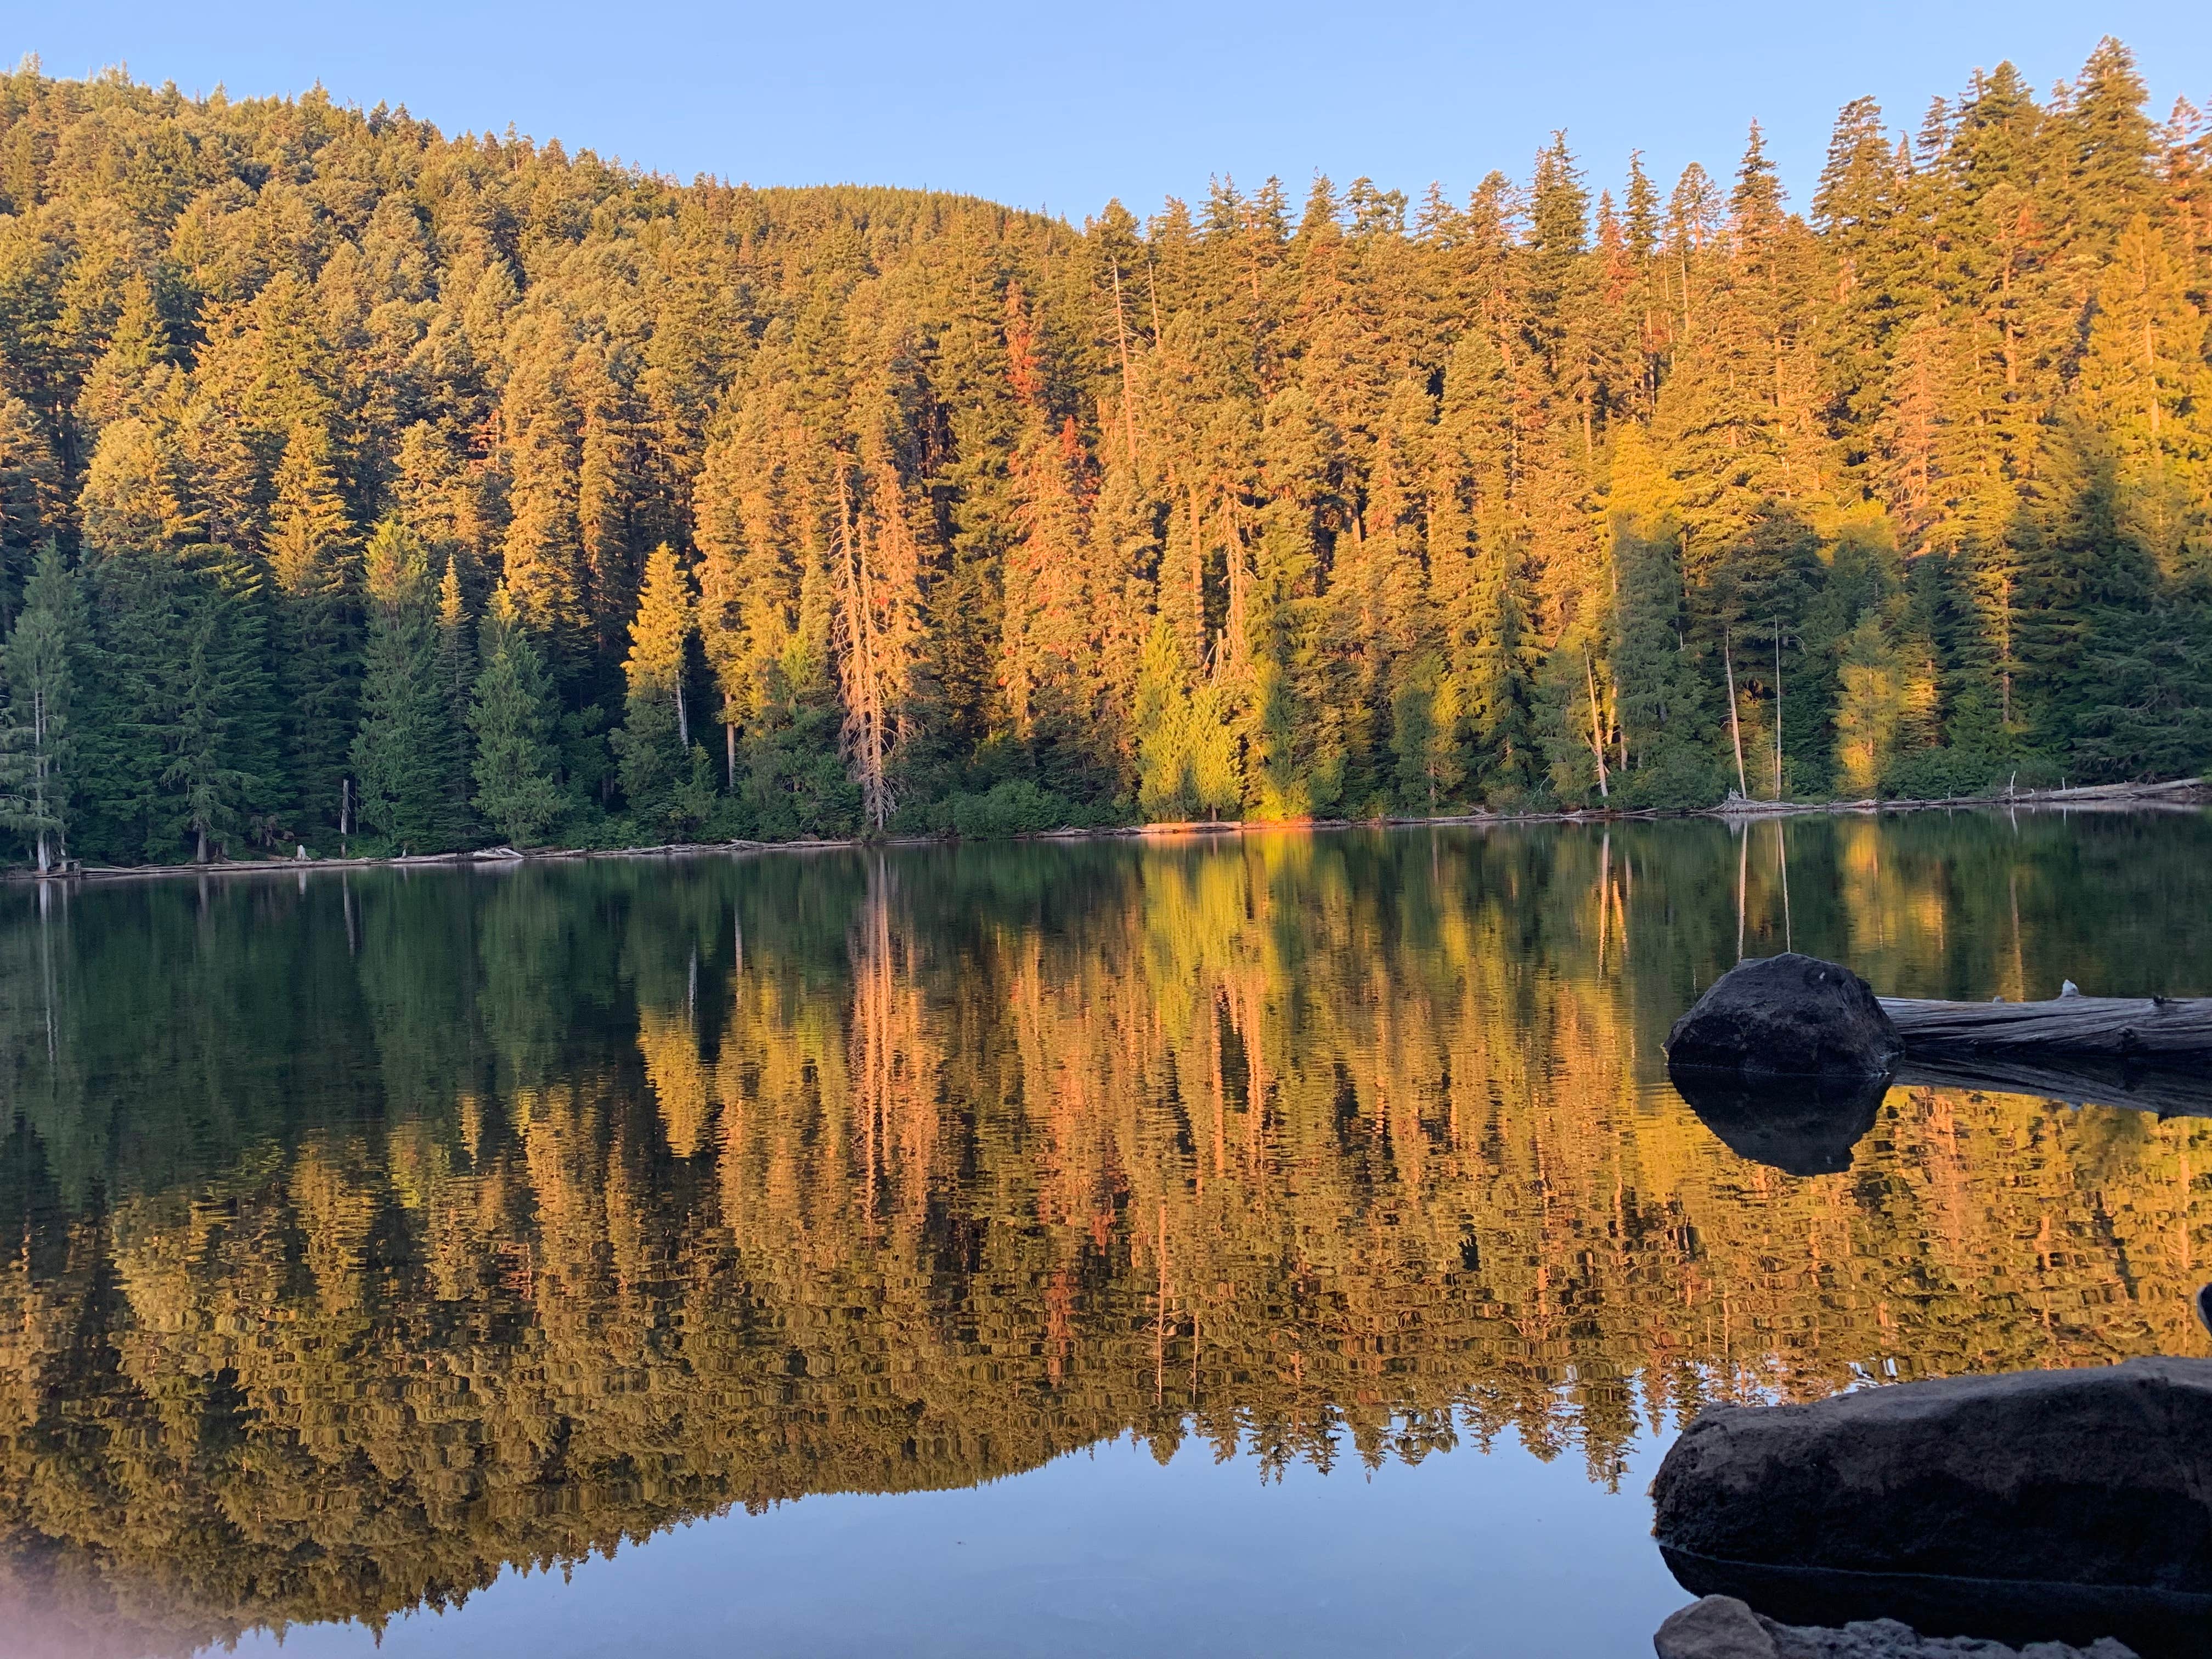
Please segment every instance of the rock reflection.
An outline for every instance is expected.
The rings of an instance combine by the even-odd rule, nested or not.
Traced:
[[[1843,1176],[1798,1180],[1736,1156],[1665,1090],[1656,1045],[1669,1018],[1735,954],[1735,847],[1719,825],[1618,830],[1268,837],[1207,848],[1049,847],[531,870],[503,874],[95,891],[0,932],[0,1020],[15,1121],[0,1170],[0,1618],[39,1618],[70,1654],[178,1651],[262,1624],[384,1616],[464,1596],[510,1564],[556,1565],[734,1504],[970,1484],[1128,1430],[1166,1455],[1188,1435],[1280,1465],[1419,1457],[1505,1431],[1612,1482],[1635,1433],[1717,1397],[1813,1397],[1861,1380],[2195,1351],[2187,1301],[2206,1259],[2206,1126],[1946,1088],[1893,1091]],[[2058,952],[2072,965],[2142,954],[2074,915],[2083,845],[1975,822],[1814,825],[1793,850],[1796,939],[1927,994],[1975,993]],[[2142,875],[2176,905],[2211,865],[2189,819]],[[1974,944],[1927,936],[2011,893],[2011,922]]]
[[[1686,1103],[1726,1146],[1738,1156],[1796,1176],[1839,1173],[1850,1169],[1853,1148],[1875,1126],[1881,1106],[1890,1091],[1890,1077],[1765,1077],[1749,1079],[1738,1071],[1669,1065],[1668,1078]]]

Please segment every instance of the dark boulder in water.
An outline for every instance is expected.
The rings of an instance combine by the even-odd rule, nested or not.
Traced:
[[[1845,967],[1791,952],[1741,962],[1718,980],[1674,1026],[1666,1046],[1672,1065],[1710,1070],[1734,1070],[1749,1076],[1877,1076],[1886,1073],[1904,1048],[1897,1030],[1867,983]]]
[[[1887,1076],[1747,1077],[1742,1071],[1669,1065],[1669,1077],[1679,1093],[1711,1131],[1738,1156],[1799,1176],[1837,1173],[1849,1169],[1856,1144],[1873,1126],[1889,1085]]]
[[[2212,1609],[2212,1361],[2157,1357],[2105,1368],[1967,1377],[1880,1387],[1803,1406],[1707,1407],[1669,1451],[1654,1482],[1655,1533],[1674,1573],[1692,1590],[1735,1594],[1777,1617],[1809,1610],[1819,1622],[1902,1610],[1925,1631],[1931,1619],[1988,1636],[2032,1623],[2038,1636],[2117,1635],[2149,1653],[2168,1645],[2137,1634],[2203,1624]]]

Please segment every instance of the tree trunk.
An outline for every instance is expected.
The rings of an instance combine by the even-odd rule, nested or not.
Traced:
[[[1748,799],[1747,777],[1746,774],[1736,695],[1732,672],[1732,636],[1724,630],[1723,659],[1729,706],[1731,735],[1735,762],[1739,781],[1739,794]]]
[[[1594,668],[1589,652],[1584,648],[1586,682],[1589,701],[1592,749],[1596,768],[1597,781],[1601,799],[1609,799],[1609,792],[1603,727],[1601,722],[1597,694],[1594,677]]]

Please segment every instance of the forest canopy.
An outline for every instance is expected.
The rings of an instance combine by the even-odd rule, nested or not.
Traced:
[[[404,112],[45,77],[33,61],[0,80],[0,813],[16,856],[113,861],[888,831],[984,834],[1141,819],[1356,817],[1522,806],[1684,806],[1745,796],[1921,795],[2196,773],[2212,751],[2212,131],[2188,104],[2157,120],[2127,50],[2107,40],[2074,80],[2039,96],[2002,64],[1903,131],[1869,99],[1843,109],[1810,204],[1787,202],[1756,126],[1734,168],[1655,180],[1635,155],[1601,189],[1560,134],[1521,180],[1494,172],[1464,201],[1316,179],[1299,204],[1278,180],[1071,224],[963,197],[898,190],[684,185],[513,135],[447,137]]]

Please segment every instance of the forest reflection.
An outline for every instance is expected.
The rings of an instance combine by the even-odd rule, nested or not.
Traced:
[[[9,902],[0,939],[0,1030],[12,1123],[0,1164],[0,1612],[33,1610],[73,1654],[178,1652],[252,1628],[449,1603],[515,1564],[555,1565],[733,1504],[972,1484],[1126,1431],[1166,1455],[1190,1435],[1257,1463],[1413,1461],[1504,1433],[1614,1482],[1631,1441],[1716,1397],[1815,1396],[1863,1380],[2197,1351],[2186,1297],[2207,1274],[2204,1124],[1971,1091],[1893,1090],[1844,1172],[1800,1180],[1735,1156],[1666,1088],[1658,1043],[1673,1016],[1737,955],[1792,944],[1850,961],[1885,992],[1976,996],[2211,988],[2212,828],[2203,816],[2078,821],[1975,816],[1797,822],[1739,831],[1712,823],[1306,835],[582,864],[507,871],[164,882]]]

